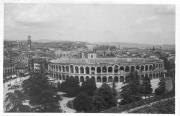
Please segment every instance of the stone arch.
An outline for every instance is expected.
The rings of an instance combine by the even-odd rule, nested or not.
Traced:
[[[61,65],[59,65],[59,71],[61,71]]]
[[[148,65],[145,65],[145,71],[148,71]]]
[[[120,66],[120,71],[124,71],[124,66]]]
[[[149,65],[149,69],[150,71],[153,70],[153,66],[151,65]]]
[[[112,67],[108,67],[108,72],[111,73],[112,73]]]
[[[108,78],[108,82],[113,82],[113,80],[112,76],[109,76]]]
[[[105,66],[102,67],[102,72],[105,73],[107,72],[107,67]]]
[[[72,76],[70,76],[70,78],[75,78]]]
[[[75,73],[79,73],[79,67],[77,66],[75,66]]]
[[[129,72],[130,68],[129,70],[129,66],[126,66],[125,69],[126,72]]]
[[[79,83],[79,77],[77,76],[75,76],[75,79],[78,80]]]
[[[69,66],[66,66],[66,72],[69,72]]]
[[[101,67],[97,67],[97,73],[101,73]]]
[[[118,76],[115,76],[114,78],[114,82],[118,82]]]
[[[104,76],[103,75],[102,82],[107,82],[107,78],[108,77]]]
[[[131,68],[131,72],[135,71],[135,66],[132,65]]]
[[[124,76],[120,76],[120,82],[124,82]]]
[[[65,75],[63,73],[62,77],[64,81],[65,79]]]
[[[59,79],[62,80],[62,77],[60,73],[59,75]]]
[[[156,73],[156,78],[160,77],[159,76],[159,73]]]
[[[63,72],[65,72],[65,66],[62,66]]]
[[[95,80],[95,77],[93,76],[90,77],[92,78],[90,79]]]
[[[86,76],[86,80],[90,79],[89,78],[89,76]]]
[[[84,73],[84,67],[81,66],[80,69],[80,73]]]
[[[138,64],[136,67],[136,70],[139,70],[140,68],[140,66]]]
[[[85,70],[86,70],[86,74],[89,74],[90,72],[90,71],[89,67],[86,67]]]
[[[154,72],[153,74],[153,78],[156,78],[156,76]]]
[[[114,73],[118,73],[118,66],[116,64],[114,67]]]
[[[144,71],[144,65],[141,65],[141,71]]]
[[[82,75],[80,78],[80,82],[84,82],[84,77]]]
[[[95,71],[95,67],[91,67],[91,71]]]
[[[70,65],[70,69],[71,73],[74,73],[74,70],[73,65]]]
[[[97,78],[97,82],[101,82],[101,77],[99,75]]]

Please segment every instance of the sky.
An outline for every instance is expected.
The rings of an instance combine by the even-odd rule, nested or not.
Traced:
[[[30,4],[20,3],[5,3],[4,20],[4,40],[27,40],[27,36],[30,35],[32,36],[32,41],[65,41],[73,41],[96,42],[121,42],[134,43],[157,44],[175,44],[175,5],[156,5],[118,4],[66,4],[34,3]]]

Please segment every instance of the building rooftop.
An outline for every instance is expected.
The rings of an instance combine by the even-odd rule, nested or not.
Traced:
[[[128,63],[148,63],[158,61],[162,61],[162,60],[154,58],[100,58],[90,59],[84,58],[86,59],[66,59],[68,58],[64,59],[63,58],[61,59],[57,59],[49,61],[52,63],[58,63],[73,64],[110,64],[125,63],[123,64]]]

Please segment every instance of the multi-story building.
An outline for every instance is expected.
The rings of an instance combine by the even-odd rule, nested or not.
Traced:
[[[140,79],[145,78],[143,77],[147,76],[151,79],[155,79],[164,76],[164,65],[162,60],[155,58],[98,58],[96,57],[96,53],[89,53],[87,58],[83,57],[78,59],[72,58],[61,58],[50,61],[48,65],[48,70],[51,75],[55,78],[59,80],[65,80],[70,77],[75,78],[82,82],[90,78],[93,78],[97,83],[108,82],[116,82],[123,83],[127,81],[127,78],[130,72],[135,71],[137,71],[138,74]]]

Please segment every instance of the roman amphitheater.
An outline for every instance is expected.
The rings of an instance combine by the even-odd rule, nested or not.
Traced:
[[[48,70],[52,77],[58,80],[65,80],[68,78],[75,78],[79,80],[79,82],[81,82],[85,81],[90,78],[94,79],[96,83],[107,83],[111,82],[124,83],[127,81],[127,77],[131,71],[137,71],[140,78],[141,79],[146,76],[148,76],[151,80],[156,79],[160,77],[164,77],[164,65],[162,60],[155,58],[97,58],[95,53],[89,53],[87,58],[65,58],[61,57],[51,61],[50,62],[48,66]]]

